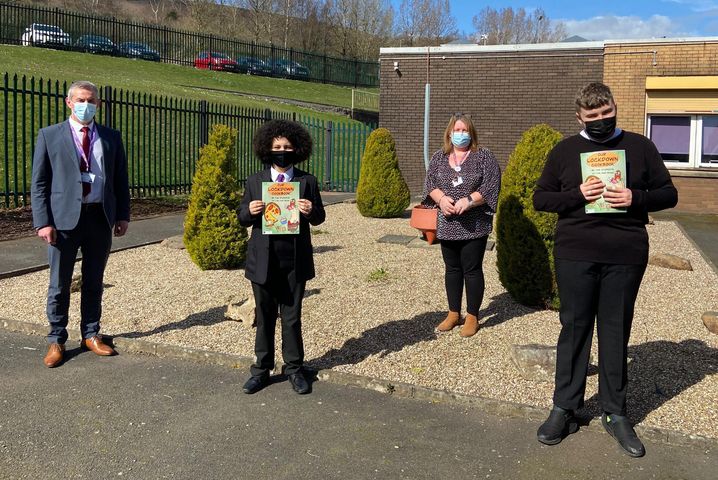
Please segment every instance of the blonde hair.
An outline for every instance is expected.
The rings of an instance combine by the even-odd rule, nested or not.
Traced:
[[[458,112],[453,114],[448,124],[444,133],[443,145],[442,149],[445,154],[449,154],[453,150],[454,146],[451,140],[453,129],[457,121],[462,121],[466,126],[470,136],[471,140],[469,147],[470,151],[475,151],[479,148],[477,131],[470,116]]]

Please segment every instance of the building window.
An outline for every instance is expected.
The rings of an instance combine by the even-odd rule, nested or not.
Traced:
[[[707,167],[718,168],[718,115],[649,115],[648,120],[648,132],[651,139],[657,147],[666,165],[670,168],[694,168]]]

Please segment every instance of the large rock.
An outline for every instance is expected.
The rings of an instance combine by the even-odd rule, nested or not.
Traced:
[[[712,333],[718,335],[718,312],[712,311],[706,311],[702,316],[702,320],[706,328]]]
[[[511,357],[521,376],[527,380],[545,382],[553,382],[555,376],[556,350],[555,346],[550,346],[534,344],[526,345],[511,345],[510,350]]]
[[[163,240],[160,244],[162,246],[173,249],[177,249],[181,250],[186,248],[183,241],[183,235],[175,235],[177,236],[170,237]]]
[[[659,253],[657,254],[650,255],[648,263],[652,265],[671,269],[692,271],[693,269],[689,260],[671,254]]]
[[[229,320],[234,320],[242,323],[242,325],[250,328],[256,326],[256,321],[255,310],[256,304],[253,294],[248,297],[237,302],[235,298],[230,298],[225,314],[225,318]]]
[[[81,292],[82,281],[82,277],[81,273],[76,273],[78,274],[73,274],[73,277],[72,277],[70,289],[71,293]]]

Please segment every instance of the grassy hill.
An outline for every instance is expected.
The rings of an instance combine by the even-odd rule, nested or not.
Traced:
[[[18,74],[32,77],[71,82],[78,79],[86,79],[95,83],[133,91],[180,98],[194,99],[252,108],[269,108],[282,111],[299,112],[327,120],[346,120],[348,117],[288,105],[280,101],[251,98],[245,95],[257,97],[268,96],[348,108],[351,107],[351,88],[310,82],[253,76],[242,74],[197,70],[191,67],[73,52],[58,51],[42,48],[0,45],[0,73]]]

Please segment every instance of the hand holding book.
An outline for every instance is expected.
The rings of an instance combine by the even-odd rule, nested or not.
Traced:
[[[632,192],[630,189],[623,187],[618,187],[608,186],[606,190],[603,194],[604,200],[614,208],[631,207],[632,199]]]

